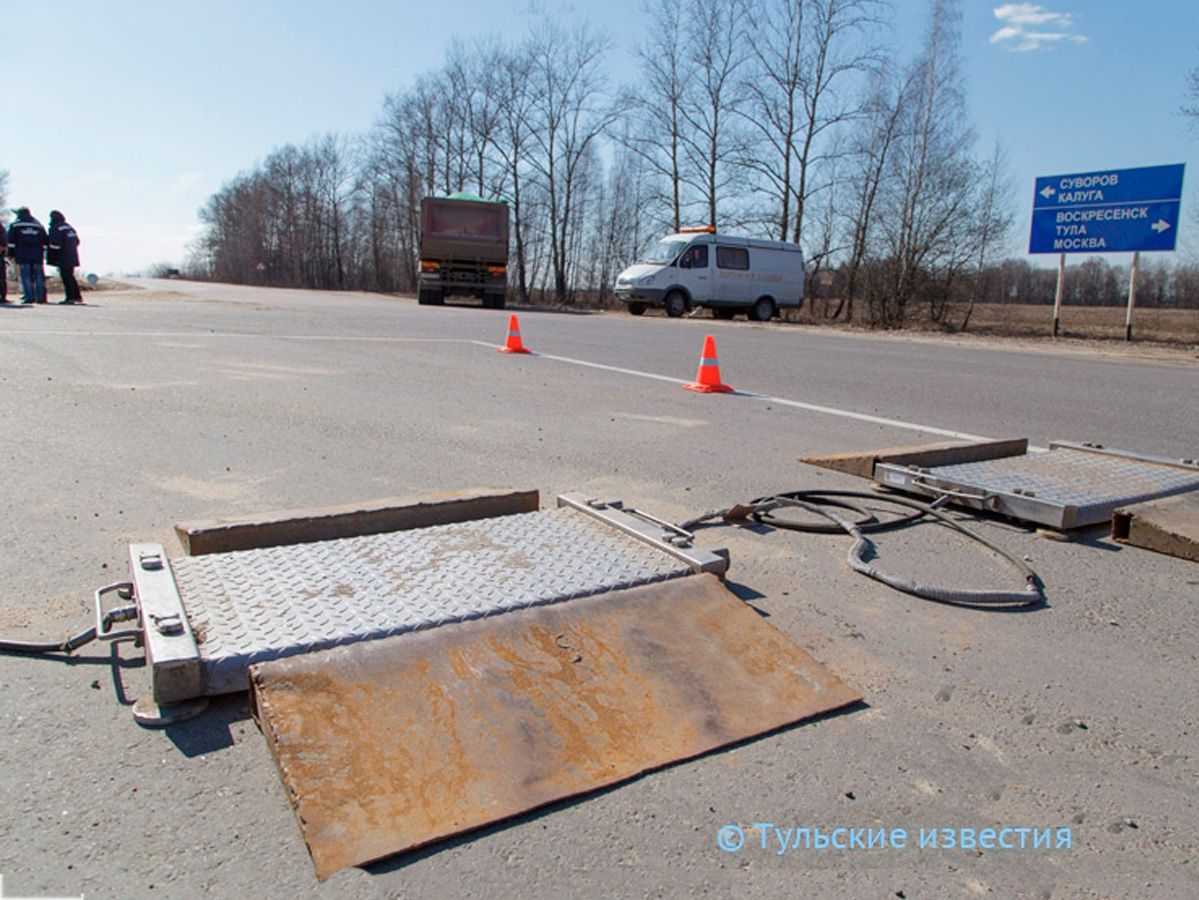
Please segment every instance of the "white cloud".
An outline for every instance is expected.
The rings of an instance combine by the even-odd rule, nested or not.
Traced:
[[[1013,26],[1004,26],[997,30],[990,38],[991,43],[998,43],[1012,38],[1019,37],[1022,33],[1020,28]]]
[[[1041,6],[1027,3],[1004,4],[993,9],[994,15],[1003,25],[990,36],[990,43],[1001,45],[1012,52],[1028,52],[1064,42],[1079,44],[1086,43],[1088,38],[1073,31],[1073,16],[1069,13],[1048,10]]]
[[[1072,14],[1049,11],[1038,5],[1023,3],[1018,4],[1006,4],[994,9],[994,14],[997,19],[1019,26],[1042,25],[1052,25],[1063,28],[1069,28],[1072,24]]]

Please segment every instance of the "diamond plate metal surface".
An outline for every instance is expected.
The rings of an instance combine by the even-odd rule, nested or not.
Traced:
[[[942,485],[952,485],[960,489],[984,492],[1022,495],[1022,500],[1068,509],[1072,520],[1063,523],[1069,528],[1108,520],[1115,508],[1123,504],[1199,489],[1199,471],[1123,457],[1058,448],[1049,451],[980,462],[929,468],[928,475]]]
[[[248,667],[254,663],[321,649],[682,576],[692,571],[686,563],[570,509],[557,509],[410,531],[178,559],[171,564],[200,652],[205,695],[246,690]]]

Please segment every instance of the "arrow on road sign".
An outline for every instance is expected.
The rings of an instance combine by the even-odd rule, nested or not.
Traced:
[[[1151,225],[1152,230],[1160,234],[1171,227],[1169,223],[1162,219],[1160,219]]]
[[[1053,187],[1048,185],[1039,193],[1047,199],[1054,195],[1056,193]]]

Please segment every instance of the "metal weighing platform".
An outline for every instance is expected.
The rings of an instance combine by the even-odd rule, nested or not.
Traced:
[[[1110,522],[1114,511],[1119,507],[1145,500],[1199,490],[1199,467],[1193,459],[1177,460],[1067,442],[1052,442],[1048,452],[1036,452],[975,462],[926,468],[879,462],[874,468],[874,480],[887,487],[931,497],[948,496],[955,504],[986,510],[1062,530]]]
[[[105,628],[102,592],[96,598],[97,634],[106,639],[137,633],[142,637],[152,674],[153,702],[161,707],[248,688],[251,665],[305,653],[681,577],[698,572],[724,573],[728,565],[727,555],[694,548],[686,531],[613,501],[601,502],[576,493],[558,496],[558,508],[405,531],[168,560],[161,544],[131,545],[131,586],[137,604],[140,629],[117,634]]]
[[[150,667],[153,692],[134,705],[134,716],[142,725],[170,725],[202,712],[208,696],[250,689],[254,715],[268,743],[320,880],[347,866],[365,864],[579,795],[853,704],[861,697],[722,584],[728,554],[694,548],[690,532],[622,504],[567,493],[555,509],[498,515],[366,535],[340,528],[313,542],[267,545],[289,530],[275,519],[253,548],[168,560],[161,544],[131,546],[132,580],[96,593],[97,637],[141,637]],[[136,605],[104,612],[104,595],[135,595]],[[117,632],[110,624],[137,615],[139,627]]]

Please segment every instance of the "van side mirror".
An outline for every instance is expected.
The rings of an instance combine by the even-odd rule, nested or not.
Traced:
[[[679,267],[682,268],[688,269],[692,267],[692,257],[688,254],[683,254],[679,260]]]

